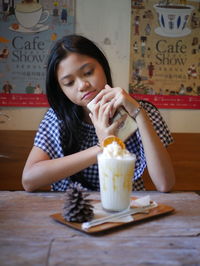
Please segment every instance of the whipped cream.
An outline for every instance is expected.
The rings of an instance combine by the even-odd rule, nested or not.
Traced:
[[[110,158],[121,159],[128,159],[129,156],[132,159],[130,152],[126,149],[122,149],[122,147],[115,141],[111,142],[113,143],[107,145],[107,146],[103,148],[102,156],[106,158]]]

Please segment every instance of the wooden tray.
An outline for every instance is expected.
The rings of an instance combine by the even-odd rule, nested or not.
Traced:
[[[147,219],[156,217],[162,215],[170,213],[174,211],[174,209],[173,207],[162,204],[158,204],[158,206],[149,210],[149,212],[147,214],[143,213],[133,214],[134,220],[129,222],[106,222],[106,223],[94,226],[87,229],[83,229],[82,227],[82,223],[73,222],[69,222],[64,219],[61,213],[56,213],[49,216],[54,219],[54,220],[70,227],[89,234],[97,233],[105,231],[113,228],[122,226],[128,224],[133,224],[137,222],[146,220]]]

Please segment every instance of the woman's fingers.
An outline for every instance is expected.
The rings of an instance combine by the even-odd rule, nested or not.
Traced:
[[[111,128],[115,133],[116,134],[119,129],[123,126],[125,121],[127,117],[127,114],[122,115],[119,119],[118,119],[113,122],[112,123],[110,127],[111,127]]]
[[[104,89],[99,92],[97,96],[92,100],[94,100],[94,104],[98,103],[100,101],[103,103],[105,103],[109,101],[113,98],[113,93],[116,92],[112,89],[115,89],[110,87],[111,86],[107,87],[106,88],[107,84]]]
[[[112,110],[112,105],[109,103],[104,103],[106,104],[102,104],[99,109],[99,118],[104,126],[109,126],[110,117]]]

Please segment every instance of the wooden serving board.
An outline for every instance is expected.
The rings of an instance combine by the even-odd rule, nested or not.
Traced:
[[[113,228],[122,226],[128,224],[133,224],[137,222],[146,220],[152,218],[162,215],[170,213],[174,211],[174,208],[170,206],[162,204],[158,204],[158,206],[151,209],[149,211],[147,214],[143,213],[133,214],[133,221],[125,222],[108,222],[85,229],[82,228],[82,223],[73,222],[69,222],[64,219],[61,213],[56,213],[49,216],[54,219],[56,221],[63,224],[75,229],[86,233],[91,234],[102,232]]]

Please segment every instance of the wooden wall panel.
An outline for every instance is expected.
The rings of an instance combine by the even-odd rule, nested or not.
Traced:
[[[176,183],[173,190],[195,191],[200,190],[200,133],[173,133],[174,143],[169,146],[168,150],[170,154],[175,171],[176,177]],[[145,185],[148,190],[155,189],[155,188],[150,179],[146,171],[144,177]]]
[[[0,190],[23,190],[21,182],[22,173],[26,160],[31,149],[34,141],[35,131],[20,131],[16,130],[11,131],[3,130],[0,133]],[[48,190],[45,187],[44,190]]]

